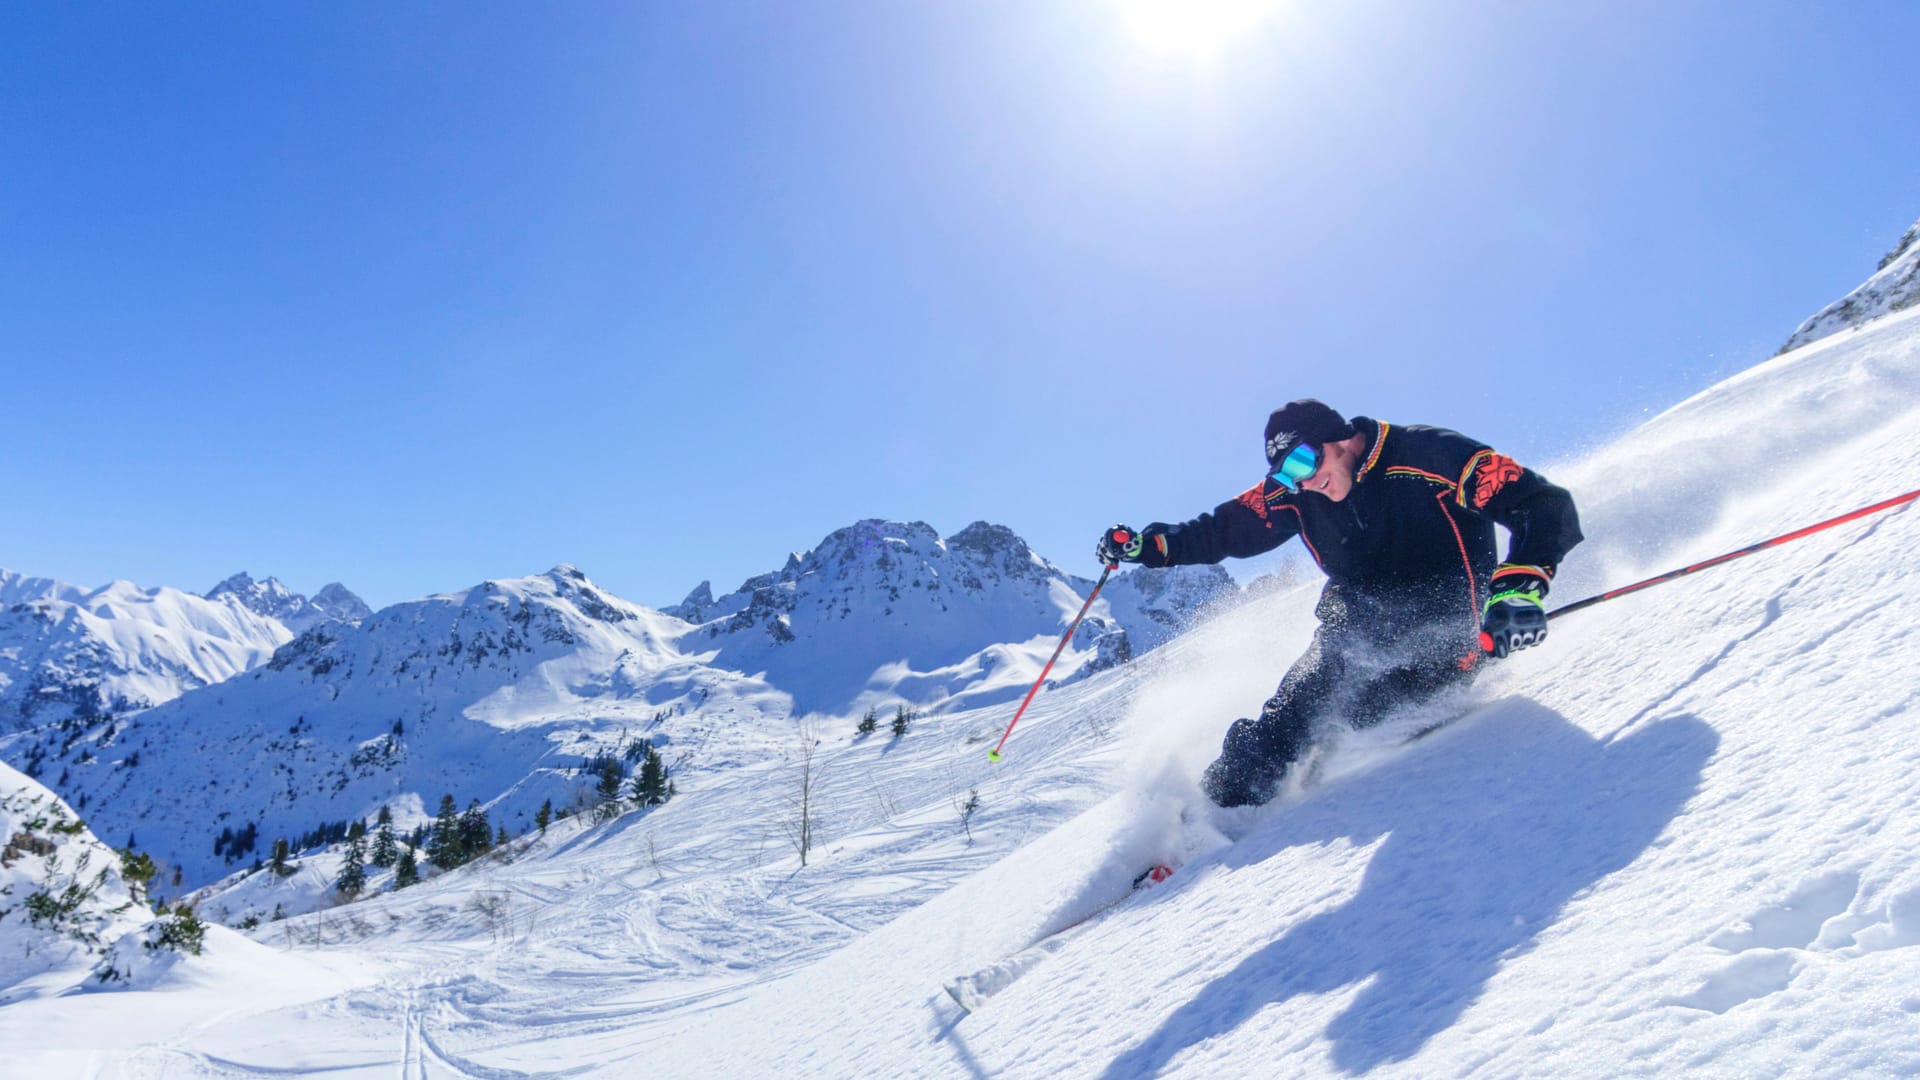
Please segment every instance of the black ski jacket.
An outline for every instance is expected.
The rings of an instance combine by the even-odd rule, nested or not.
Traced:
[[[1292,493],[1270,477],[1208,513],[1179,524],[1154,523],[1144,528],[1143,565],[1154,566],[1206,563],[1267,553],[1298,534],[1329,580],[1315,614],[1326,624],[1363,622],[1373,636],[1389,639],[1416,626],[1445,625],[1448,637],[1464,648],[1478,636],[1482,605],[1497,567],[1494,524],[1511,530],[1508,558],[1499,570],[1535,572],[1549,581],[1560,560],[1583,538],[1571,493],[1486,446],[1452,430],[1354,417],[1352,423],[1367,439],[1351,494],[1338,504],[1313,492]]]

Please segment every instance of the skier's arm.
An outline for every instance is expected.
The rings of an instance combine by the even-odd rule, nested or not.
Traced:
[[[1266,481],[1207,512],[1180,524],[1152,523],[1141,530],[1144,540],[1141,563],[1151,567],[1217,563],[1228,557],[1245,558],[1269,552],[1299,533],[1299,518],[1288,503],[1289,496],[1280,491],[1269,495]]]
[[[1583,539],[1573,498],[1567,490],[1549,482],[1544,476],[1485,446],[1455,436],[1472,447],[1458,473],[1457,503],[1464,508],[1505,526],[1511,532],[1506,560],[1500,569],[1540,569],[1549,580],[1563,557]]]

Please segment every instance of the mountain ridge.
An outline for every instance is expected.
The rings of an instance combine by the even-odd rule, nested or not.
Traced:
[[[1849,293],[1807,318],[1783,344],[1779,353],[1786,353],[1846,330],[1858,329],[1879,318],[1906,310],[1920,303],[1920,221],[1908,228],[1896,244],[1880,261],[1873,275]]]
[[[244,570],[229,577],[202,595],[213,601],[229,595],[242,605],[259,614],[279,621],[295,636],[322,622],[339,622],[355,626],[373,613],[368,605],[339,582],[329,583],[311,598],[295,592],[272,576],[258,582]]]
[[[228,871],[250,854],[212,843],[222,828],[293,838],[388,808],[407,826],[419,823],[442,793],[483,803],[501,820],[524,827],[541,802],[567,805],[580,794],[579,768],[641,733],[693,770],[726,769],[779,752],[791,724],[809,715],[848,716],[868,707],[952,710],[1010,700],[1026,689],[1092,584],[1039,558],[1010,528],[976,522],[943,541],[929,525],[868,519],[829,534],[821,543],[705,605],[700,624],[622,600],[570,565],[388,606],[356,623],[321,619],[285,641],[257,666],[146,709],[95,709],[0,747],[48,776],[111,832],[130,831],[198,884]],[[1057,668],[1070,682],[1162,644],[1209,607],[1236,599],[1238,589],[1217,566],[1146,578],[1115,576]],[[239,574],[203,604],[254,615],[240,594],[284,607],[289,591]],[[206,760],[225,761],[229,770],[210,788],[141,784],[135,770],[188,776]]]

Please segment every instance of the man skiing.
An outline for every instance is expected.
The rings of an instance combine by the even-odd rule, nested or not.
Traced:
[[[1103,563],[1130,562],[1154,568],[1259,555],[1298,535],[1329,579],[1315,608],[1319,623],[1309,650],[1296,661],[1257,718],[1235,720],[1201,783],[1209,798],[1221,806],[1260,804],[1272,799],[1289,765],[1302,756],[1323,724],[1340,720],[1357,727],[1378,723],[1394,710],[1471,680],[1485,650],[1501,657],[1544,640],[1548,627],[1541,603],[1559,562],[1582,538],[1572,495],[1490,448],[1451,430],[1343,416],[1318,400],[1302,399],[1273,411],[1265,428],[1267,479],[1211,511],[1181,524],[1153,523],[1138,531],[1119,524],[1103,534],[1096,552]],[[1497,561],[1494,524],[1510,531],[1507,561]]]

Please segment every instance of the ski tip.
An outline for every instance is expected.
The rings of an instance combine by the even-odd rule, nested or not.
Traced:
[[[1132,888],[1137,889],[1147,888],[1165,881],[1174,874],[1175,868],[1167,864],[1157,863],[1143,870],[1133,881]]]

